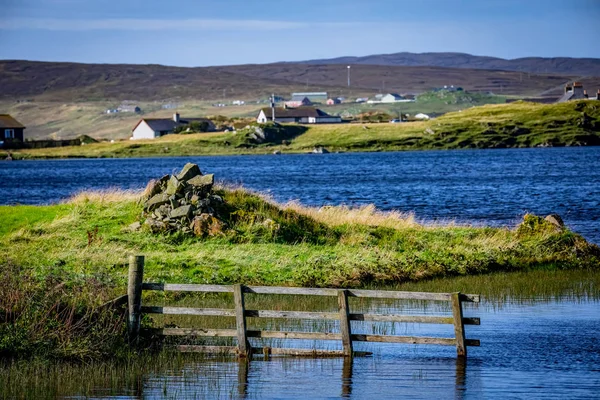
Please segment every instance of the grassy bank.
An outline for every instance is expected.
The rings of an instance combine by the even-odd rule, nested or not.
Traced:
[[[150,281],[188,283],[286,285],[295,286],[348,287],[392,286],[399,288],[417,288],[417,282],[433,282],[437,279],[534,270],[572,270],[597,272],[600,265],[600,249],[569,230],[558,230],[552,225],[532,216],[514,229],[446,225],[428,226],[419,224],[412,215],[382,214],[370,207],[351,209],[341,207],[314,209],[296,205],[278,206],[245,191],[218,189],[218,193],[225,199],[226,209],[221,213],[228,228],[215,237],[201,238],[179,234],[153,234],[145,230],[132,232],[126,228],[140,217],[139,194],[123,192],[81,194],[65,204],[41,207],[21,206],[0,206],[0,218],[3,222],[0,245],[0,355],[33,355],[80,359],[113,356],[126,347],[123,320],[120,316],[95,312],[102,303],[126,292],[127,254],[144,254],[147,260],[145,278]],[[434,286],[427,290],[449,290],[453,287],[477,292],[477,286]],[[569,289],[557,284],[549,289],[557,292]],[[593,283],[588,291],[598,290]],[[479,287],[487,285],[484,278]]]
[[[111,157],[130,157],[243,154],[268,154],[278,149],[284,153],[300,153],[312,151],[316,146],[323,146],[331,151],[384,151],[440,149],[536,147],[600,145],[600,101],[578,101],[551,105],[521,102],[506,104],[481,106],[447,114],[431,121],[394,124],[343,124],[308,126],[304,130],[294,126],[282,130],[282,139],[276,138],[261,142],[249,142],[239,138],[247,133],[220,133],[177,135],[169,135],[155,140],[107,142],[82,146],[15,151],[12,157],[19,158]]]

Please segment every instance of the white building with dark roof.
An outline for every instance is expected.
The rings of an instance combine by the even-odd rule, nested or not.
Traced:
[[[341,116],[333,116],[313,107],[285,108],[276,107],[274,110],[276,122],[285,123],[299,123],[310,124],[333,123],[338,123],[342,122]],[[257,117],[257,122],[264,123],[272,121],[273,112],[273,108],[262,108]]]
[[[132,139],[152,139],[169,134],[174,133],[176,128],[188,126],[194,122],[201,123],[206,123],[207,127],[206,131],[213,131],[216,129],[214,123],[208,119],[204,118],[188,118],[182,119],[178,113],[174,113],[172,118],[144,118],[139,121],[132,130]]]

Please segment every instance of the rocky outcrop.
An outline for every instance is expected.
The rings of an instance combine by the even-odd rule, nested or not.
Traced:
[[[217,212],[218,206],[224,203],[220,196],[213,194],[214,178],[212,174],[204,175],[196,164],[188,163],[178,174],[164,176],[158,180],[150,182],[146,190],[143,213],[144,225],[153,232],[181,232],[198,236],[213,236],[221,234],[226,224],[218,217]]]

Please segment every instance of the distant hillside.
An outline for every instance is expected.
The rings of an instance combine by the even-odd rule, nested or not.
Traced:
[[[518,71],[533,73],[587,76],[600,76],[600,58],[576,58],[560,57],[552,58],[532,57],[513,59],[506,59],[483,56],[478,56],[462,53],[417,53],[401,52],[399,53],[372,55],[360,57],[343,57],[328,59],[309,60],[301,62],[307,64],[358,64],[404,66],[435,66],[439,67]]]
[[[33,98],[38,100],[67,101],[123,100],[150,101],[183,98],[216,101],[235,98],[248,99],[265,98],[273,92],[287,97],[292,91],[328,91],[331,95],[349,97],[360,95],[371,96],[379,92],[418,93],[446,85],[460,86],[469,91],[488,92],[505,95],[528,96],[552,95],[557,98],[565,82],[580,77],[576,75],[532,74],[512,71],[454,68],[430,66],[413,67],[401,66],[354,65],[351,71],[351,86],[347,87],[347,68],[338,64],[320,65],[284,63],[188,68],[156,65],[100,64],[87,64],[56,62],[0,61],[0,99],[15,100]],[[595,93],[594,79],[590,86],[584,78],[584,85]]]
[[[552,96],[557,97],[561,93],[555,94],[557,87],[561,90],[566,82],[579,77],[559,75],[531,74],[511,71],[436,67],[425,66],[417,67],[370,65],[353,65],[351,69],[351,87],[368,89],[371,94],[378,92],[418,93],[447,85],[459,86],[469,91],[490,92],[507,95],[537,96],[546,91],[552,91]],[[223,72],[246,75],[253,78],[272,79],[317,85],[327,85],[341,88],[341,92],[333,94],[342,95],[347,83],[347,70],[345,65],[334,64],[322,65],[283,63],[261,65],[241,65],[210,68]],[[583,85],[595,91],[595,86],[591,86],[583,79]]]

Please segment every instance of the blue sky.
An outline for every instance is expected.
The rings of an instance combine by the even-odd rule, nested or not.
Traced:
[[[188,0],[157,1],[153,0],[0,0],[0,59],[19,59],[100,63],[151,63],[184,66],[202,66],[301,60],[342,56],[402,52],[428,52],[451,51],[508,58],[540,56],[600,57],[600,0],[275,0],[222,0],[218,1]]]

